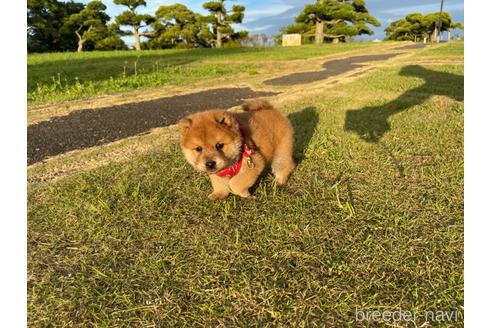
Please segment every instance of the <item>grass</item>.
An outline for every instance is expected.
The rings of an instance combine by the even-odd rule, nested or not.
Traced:
[[[464,41],[454,41],[442,47],[438,47],[427,49],[416,54],[417,57],[434,57],[439,59],[448,58],[455,58],[464,57]]]
[[[379,68],[351,83],[343,84],[308,98],[292,101],[281,108],[290,118],[296,130],[295,156],[299,164],[287,186],[281,189],[276,187],[270,174],[263,177],[250,200],[232,197],[220,202],[210,202],[206,197],[210,190],[209,181],[186,164],[176,142],[163,142],[161,150],[54,181],[30,186],[28,194],[28,326],[122,327],[249,326],[384,326],[376,322],[356,322],[355,311],[407,310],[416,313],[416,327],[425,324],[425,311],[459,311],[458,320],[451,322],[431,322],[432,326],[463,326],[463,285],[463,65],[447,64]],[[415,326],[404,321],[401,326]]]
[[[60,74],[52,78],[52,83],[40,84],[29,93],[29,99],[35,104],[41,104],[50,103],[54,101],[83,99],[92,96],[145,88],[159,87],[172,85],[175,86],[188,86],[192,83],[200,80],[211,79],[238,74],[244,72],[254,74],[257,70],[258,65],[250,64],[232,64],[225,66],[217,64],[205,64],[197,65],[192,64],[184,66],[178,65],[169,65],[161,68],[156,65],[153,71],[147,72],[143,70],[130,70],[117,77],[110,76],[109,78],[98,81],[90,80],[82,80],[76,76],[72,82]]]
[[[267,62],[278,61],[287,61],[334,54],[377,46],[367,42],[342,44],[338,46],[328,45],[320,47],[310,45],[292,48],[240,48],[216,49],[160,50],[136,52],[127,51],[76,53],[33,54],[28,56],[28,105],[39,105],[92,97],[98,95],[140,89],[164,86],[191,86],[198,81],[208,81],[222,77],[236,76],[241,73],[254,74]]]

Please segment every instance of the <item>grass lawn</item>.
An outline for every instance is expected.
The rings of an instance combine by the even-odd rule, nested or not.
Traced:
[[[459,41],[457,42],[453,42],[448,44],[444,47],[439,47],[427,49],[423,51],[417,53],[416,57],[432,57],[437,59],[456,58],[464,58],[464,42]]]
[[[255,75],[267,64],[272,62],[296,60],[358,50],[382,45],[366,42],[338,45],[324,45],[320,47],[312,45],[289,48],[243,48],[209,49],[134,51],[125,51],[74,53],[33,54],[28,56],[28,101],[30,105],[38,105],[67,100],[81,99],[98,95],[137,89],[167,86],[190,86],[199,81],[208,81],[224,77],[229,77],[244,73]]]
[[[457,322],[431,322],[432,326],[462,326],[464,298],[463,246],[464,234],[463,82],[464,68],[462,64],[420,64],[416,63],[378,68],[352,82],[338,85],[325,92],[286,103],[280,109],[289,116],[296,130],[295,156],[299,164],[286,187],[276,189],[271,174],[264,175],[251,198],[245,200],[232,196],[218,203],[207,200],[210,187],[206,177],[195,172],[185,161],[176,142],[163,141],[161,150],[54,181],[30,185],[28,193],[28,326],[79,327],[286,326],[385,326],[381,323],[356,321],[356,311],[413,311],[416,326],[424,325],[426,311],[458,311]],[[455,45],[448,45],[424,57],[438,60],[440,55],[462,58]],[[399,322],[400,326],[415,326],[409,322]]]

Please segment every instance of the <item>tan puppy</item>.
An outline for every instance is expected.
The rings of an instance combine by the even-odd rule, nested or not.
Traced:
[[[275,177],[275,181],[280,185],[285,184],[295,165],[292,157],[293,141],[293,129],[288,119],[275,109],[267,101],[259,99],[246,102],[243,106],[244,112],[235,113],[222,110],[216,110],[198,113],[187,117],[180,120],[179,125],[181,136],[181,148],[186,159],[191,165],[199,171],[208,173],[214,191],[207,197],[212,200],[224,199],[231,192],[242,197],[250,196],[249,189],[255,182],[266,166],[270,163]]]

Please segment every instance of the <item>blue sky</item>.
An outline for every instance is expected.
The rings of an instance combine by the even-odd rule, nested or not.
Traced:
[[[310,3],[314,3],[314,0],[237,0],[228,2],[227,6],[229,7],[233,4],[243,4],[246,8],[244,23],[235,26],[236,30],[240,30],[244,29],[249,30],[251,34],[261,33],[274,34],[279,32],[280,27],[293,23],[294,19],[302,9],[305,4]],[[375,35],[368,37],[372,39],[378,38],[380,39],[384,38],[384,28],[393,21],[402,17],[409,13],[416,12],[426,13],[439,11],[440,4],[440,0],[366,0],[366,4],[371,14],[378,18],[382,25],[380,28],[373,28]],[[147,0],[147,6],[141,8],[139,12],[153,14],[159,6],[177,3],[181,3],[187,6],[194,11],[205,14],[206,12],[201,5],[207,0]],[[445,0],[444,10],[450,12],[454,21],[464,22],[464,0]],[[126,8],[123,6],[117,6],[110,0],[101,0],[108,6],[107,13],[112,17],[116,16]],[[133,38],[126,38],[125,41],[129,44],[133,43]],[[89,0],[75,0],[86,3]]]

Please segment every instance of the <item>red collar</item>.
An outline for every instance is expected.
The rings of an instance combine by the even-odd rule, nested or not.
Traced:
[[[241,135],[242,147],[242,151],[241,155],[239,159],[235,164],[230,167],[220,171],[216,173],[217,176],[231,178],[237,174],[238,174],[242,166],[243,158],[246,158],[248,162],[248,166],[251,167],[254,165],[252,161],[251,157],[254,152],[256,148],[254,144],[252,143],[248,145],[245,141],[244,131],[240,125],[239,128]]]

